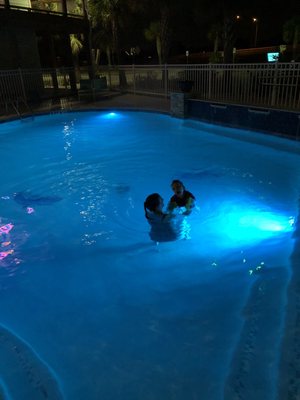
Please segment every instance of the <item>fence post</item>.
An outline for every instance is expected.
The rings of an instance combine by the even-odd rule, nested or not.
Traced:
[[[27,102],[27,97],[25,88],[24,83],[23,76],[21,68],[18,69],[20,78],[22,93],[23,93],[23,97],[26,104]]]
[[[133,92],[135,96],[136,93],[136,87],[135,72],[135,64],[132,64],[133,76]]]
[[[211,98],[211,94],[212,78],[212,64],[208,64],[209,66],[209,78],[208,80],[209,82],[208,86],[209,84],[208,89],[208,97],[209,101]]]
[[[276,102],[277,88],[278,69],[278,62],[276,62],[275,65],[275,69],[273,78],[272,87],[271,105],[272,106],[274,106]]]
[[[164,64],[164,96],[167,97],[168,95],[168,73],[167,64]]]
[[[112,86],[111,73],[111,66],[109,63],[108,68],[108,73],[109,85],[109,89],[112,90]]]

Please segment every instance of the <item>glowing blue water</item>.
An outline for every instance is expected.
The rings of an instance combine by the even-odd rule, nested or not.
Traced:
[[[251,133],[251,143],[240,140],[246,134],[241,131],[230,131],[238,139],[220,136],[222,129],[198,123],[190,124],[167,116],[148,113],[120,112],[116,113],[88,112],[45,116],[22,122],[12,122],[0,125],[1,194],[1,226],[14,225],[8,234],[1,234],[0,287],[1,291],[0,322],[10,330],[9,339],[13,343],[14,334],[34,350],[26,353],[28,363],[39,377],[39,362],[54,370],[58,385],[66,399],[105,400],[187,399],[220,400],[225,392],[232,398],[230,388],[237,348],[252,305],[257,304],[256,287],[260,298],[256,330],[258,338],[270,331],[268,343],[257,344],[253,358],[266,373],[259,372],[264,389],[252,394],[255,400],[274,398],[277,378],[277,368],[285,307],[286,289],[290,273],[289,259],[293,246],[292,233],[299,195],[300,173],[299,153],[276,150],[290,145],[288,141],[270,138],[272,149],[254,142],[262,137]],[[149,227],[143,215],[143,201],[149,193],[159,192],[167,202],[171,195],[170,182],[176,178],[181,179],[197,199],[198,209],[186,220],[191,227],[191,239],[155,245],[149,238]],[[2,379],[8,397],[14,369],[24,368],[16,362],[11,367],[11,379]],[[32,198],[31,204],[16,202],[12,194],[21,192],[24,199]],[[271,309],[275,309],[277,318],[267,318]],[[0,356],[7,352],[0,339]],[[39,380],[50,381],[42,371]],[[260,297],[269,289],[273,296]],[[35,390],[30,380],[23,385]],[[42,392],[37,390],[36,398],[42,398]],[[38,355],[40,362],[34,361],[34,353]],[[270,351],[260,358],[262,350]],[[10,374],[6,368],[4,377]],[[246,393],[247,400],[253,398]]]

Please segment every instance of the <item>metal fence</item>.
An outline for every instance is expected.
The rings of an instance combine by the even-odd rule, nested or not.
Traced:
[[[51,3],[52,2],[42,2],[38,0],[24,0],[26,1],[12,0],[7,1],[3,0],[0,0],[0,8],[5,9],[14,10],[33,13],[44,14],[50,15],[63,16],[67,15],[68,17],[77,18],[84,18],[83,8],[82,6],[82,10],[77,10],[80,12],[74,12],[75,5],[71,2],[68,1],[66,5],[68,10],[64,10],[63,2],[59,0]]]
[[[191,97],[209,101],[240,104],[300,111],[300,63],[274,63],[270,64],[238,64],[172,65],[144,66],[136,65],[114,68],[104,67],[98,68],[97,74],[102,77],[106,77],[109,90],[138,94],[148,94],[168,97],[171,92],[180,91],[180,86],[183,81],[189,81],[193,82]],[[80,80],[89,78],[87,69],[75,72],[72,68],[0,71],[0,106],[15,101],[20,98],[29,103],[38,102],[43,100],[77,94],[76,90],[80,88]]]
[[[181,81],[193,81],[192,97],[205,100],[212,101],[269,107],[292,110],[300,110],[300,63],[274,63],[272,64],[230,64],[178,65],[150,66],[122,66],[114,73],[112,87],[116,83],[116,73],[124,75],[123,80],[126,90],[135,93],[144,93],[168,96],[172,92],[180,90]]]
[[[70,77],[74,72],[73,68],[65,68],[61,69],[45,69],[25,70],[17,69],[19,70],[0,71],[0,103],[3,102],[12,101],[21,98],[28,101],[35,101],[37,102],[43,98],[50,98],[57,94],[60,92],[67,92],[71,89],[70,82],[71,81]]]

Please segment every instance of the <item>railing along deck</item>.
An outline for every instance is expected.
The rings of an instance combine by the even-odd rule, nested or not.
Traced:
[[[126,75],[126,79],[129,90],[139,93],[145,92],[162,95],[168,95],[173,91],[179,91],[180,81],[189,80],[193,82],[192,96],[203,100],[278,108],[296,110],[300,110],[300,63],[276,63],[272,64],[215,64],[148,66],[121,66],[120,70]]]
[[[63,8],[62,3],[57,2],[58,6],[59,9],[55,10],[50,9],[40,8],[30,3],[30,6],[23,6],[15,4],[8,4],[4,0],[0,0],[0,10],[3,9],[15,11],[20,11],[24,12],[42,14],[58,16],[66,16],[78,19],[82,19],[85,18],[83,12],[79,14],[69,10],[63,11]]]
[[[220,102],[299,111],[300,107],[300,63],[273,63],[271,64],[227,64],[175,65],[134,65],[114,67],[98,67],[97,74],[102,77],[106,77],[108,88],[112,90],[136,94],[150,94],[168,97],[171,92],[180,91],[180,82],[186,80],[194,82],[191,97],[209,101]],[[28,102],[37,102],[45,98],[64,97],[69,94],[75,94],[76,88],[75,74],[77,79],[77,89],[80,80],[89,76],[87,70],[76,71],[72,68],[20,70],[0,71],[0,105],[10,100],[21,98]]]

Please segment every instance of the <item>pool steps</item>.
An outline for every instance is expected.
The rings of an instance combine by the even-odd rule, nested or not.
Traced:
[[[237,345],[233,353],[230,365],[227,379],[224,389],[224,400],[249,400],[253,399],[258,400],[276,400],[278,373],[279,357],[281,345],[281,336],[284,325],[285,298],[286,288],[288,281],[288,273],[286,269],[281,267],[270,270],[266,269],[261,271],[257,276],[253,275],[254,281],[247,302],[243,308],[241,316],[244,320],[243,326],[239,336]]]
[[[2,325],[0,325],[0,372],[2,380],[0,383],[0,399],[4,396],[4,400],[17,400],[21,399],[36,400],[63,400],[64,398],[57,379],[54,373],[51,369],[27,343],[11,331]]]
[[[300,313],[300,270],[299,272],[300,260],[300,199],[299,201],[299,211],[297,220],[295,225],[294,238],[295,239],[293,252],[291,256],[291,265],[292,273],[287,294],[287,308],[284,333],[282,343],[280,367],[280,376],[277,400],[296,400],[300,398]]]

